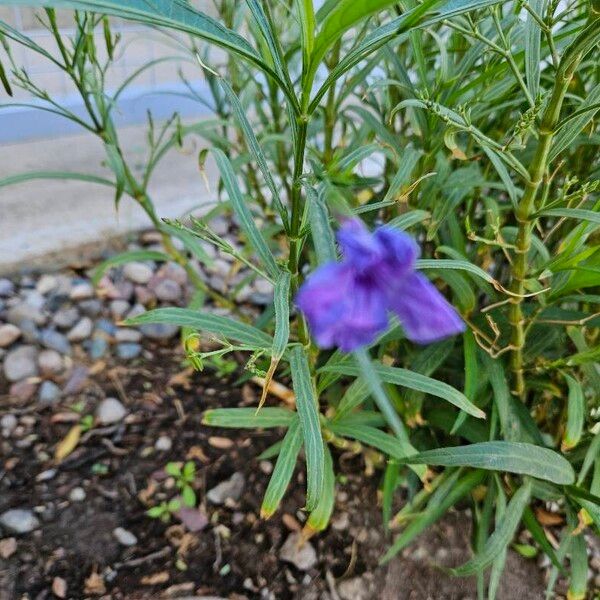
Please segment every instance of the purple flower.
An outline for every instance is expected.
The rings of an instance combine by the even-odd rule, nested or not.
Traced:
[[[336,347],[348,352],[371,343],[387,328],[389,311],[397,315],[408,338],[416,343],[425,344],[464,331],[465,325],[456,311],[423,275],[415,271],[415,262],[419,255],[419,248],[414,240],[403,232],[384,225],[371,234],[360,219],[354,218],[344,222],[338,232],[337,238],[342,250],[343,261],[323,264],[304,283],[297,294],[296,303],[305,315],[318,346],[325,348]]]

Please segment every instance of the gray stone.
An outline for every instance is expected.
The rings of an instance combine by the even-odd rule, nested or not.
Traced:
[[[58,285],[57,279],[53,275],[45,274],[40,277],[37,283],[36,287],[36,291],[41,294],[45,295],[52,291],[56,289]]]
[[[172,338],[177,333],[179,328],[175,325],[160,323],[151,323],[147,324],[140,325],[140,330],[145,337],[155,340],[166,340]]]
[[[107,335],[111,337],[115,335],[117,328],[115,324],[111,321],[107,319],[101,318],[96,323],[96,332],[102,332]]]
[[[0,297],[10,297],[14,292],[14,284],[8,279],[4,278],[0,278]]]
[[[85,300],[79,303],[78,305],[82,313],[86,315],[91,317],[95,317],[99,315],[102,311],[103,306],[101,301],[95,298],[93,299]]]
[[[220,258],[213,261],[211,266],[211,270],[222,278],[227,278],[231,271],[231,265],[226,261]]]
[[[53,317],[52,322],[58,327],[62,329],[68,329],[72,327],[76,323],[79,318],[79,310],[75,307],[65,307],[58,310]]]
[[[144,286],[138,285],[135,288],[135,298],[136,302],[140,304],[145,306],[151,303],[155,302],[156,298],[153,292]]]
[[[145,263],[137,262],[129,262],[123,268],[123,275],[132,282],[138,284],[147,284],[153,276],[153,269]]]
[[[135,545],[138,541],[136,536],[129,531],[121,527],[117,527],[113,531],[114,536],[120,544],[127,547]]]
[[[32,321],[37,325],[43,325],[47,320],[46,316],[39,307],[32,306],[26,302],[21,302],[8,309],[7,314],[7,320],[11,323],[18,325],[24,321]]]
[[[338,591],[339,595],[342,600],[369,600],[372,596],[369,595],[369,590],[364,580],[360,577],[355,577],[342,581],[338,586]]]
[[[310,542],[302,542],[301,534],[298,532],[292,532],[287,538],[280,550],[279,554],[279,558],[284,561],[292,564],[298,569],[302,571],[308,571],[317,564],[317,557],[315,549]]]
[[[242,473],[236,472],[228,479],[222,482],[207,492],[206,496],[208,500],[214,504],[220,505],[225,503],[226,500],[238,501],[242,494],[245,486],[245,479]]]
[[[24,293],[24,299],[27,304],[32,307],[38,309],[42,309],[46,302],[46,298],[36,290],[29,290]]]
[[[53,382],[49,381],[44,381],[41,385],[38,394],[39,402],[44,405],[52,405],[56,403],[60,400],[61,392],[60,388]]]
[[[182,290],[180,285],[176,281],[169,279],[164,279],[159,281],[151,288],[158,299],[164,302],[174,302],[180,300],[182,295]]]
[[[64,370],[64,362],[61,354],[54,350],[47,349],[42,351],[41,351],[38,357],[38,363],[41,373],[46,376],[58,374]]]
[[[209,225],[213,232],[220,236],[223,236],[227,234],[229,230],[229,222],[225,218],[221,216],[217,216],[210,221]]]
[[[141,304],[140,303],[136,303],[132,308],[127,315],[127,319],[131,319],[142,314],[146,312],[146,311],[145,307]]]
[[[28,533],[38,528],[40,525],[39,521],[32,511],[27,509],[11,509],[0,515],[0,525],[1,525],[10,531],[19,534],[23,534]]]
[[[67,339],[72,342],[80,342],[90,337],[93,330],[93,324],[92,320],[88,317],[84,317],[67,333]]]
[[[44,329],[40,335],[40,343],[47,348],[54,350],[64,355],[70,355],[71,351],[71,347],[69,341],[64,335],[57,331],[52,329]]]
[[[84,489],[81,487],[75,487],[70,491],[69,496],[69,500],[72,502],[80,502],[84,501],[86,497],[86,493]]]
[[[155,443],[155,449],[159,451],[169,451],[172,447],[172,439],[167,436],[160,436]]]
[[[137,343],[141,341],[143,336],[140,331],[132,328],[119,328],[115,334],[115,338],[117,342],[122,343]]]
[[[94,297],[94,289],[90,282],[82,281],[84,282],[78,282],[73,285],[70,292],[70,298],[75,301],[87,300]]]
[[[34,321],[30,320],[22,320],[19,325],[22,335],[22,340],[29,344],[37,344],[39,341],[40,334],[38,329]]]
[[[140,355],[142,350],[142,346],[137,343],[119,343],[116,348],[117,356],[122,359],[127,360],[131,359],[136,358]]]
[[[184,268],[180,265],[176,263],[170,262],[162,266],[156,274],[160,276],[174,281],[183,286],[187,283],[187,274]]]
[[[12,382],[35,376],[38,374],[37,359],[38,352],[34,346],[25,345],[17,348],[7,353],[4,362],[4,372],[7,379]]]
[[[268,281],[264,279],[257,279],[254,283],[253,287],[258,293],[266,295],[272,295],[274,290],[273,284]]]
[[[16,325],[10,324],[6,324],[0,325],[0,348],[8,347],[21,336],[21,331]]]
[[[126,409],[120,401],[115,398],[105,398],[98,406],[96,412],[96,416],[100,424],[105,425],[121,422],[127,413]]]
[[[103,337],[98,336],[94,336],[91,340],[86,340],[84,343],[84,347],[88,353],[91,359],[96,360],[101,358],[105,355],[108,350],[108,344],[107,340]]]
[[[110,312],[112,316],[115,320],[121,320],[130,309],[130,305],[128,301],[124,300],[113,300],[110,304]]]
[[[0,429],[7,435],[11,433],[17,427],[18,421],[16,417],[12,414],[5,414],[0,419]]]

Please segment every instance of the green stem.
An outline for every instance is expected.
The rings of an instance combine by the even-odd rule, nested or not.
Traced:
[[[511,292],[516,295],[511,300],[509,319],[512,330],[511,344],[512,348],[511,365],[513,376],[513,393],[524,401],[526,390],[523,368],[523,350],[525,343],[525,320],[522,307],[526,279],[528,275],[528,265],[527,258],[531,245],[531,236],[535,221],[532,216],[536,209],[536,198],[548,166],[548,158],[564,98],[576,68],[580,59],[570,60],[567,68],[558,70],[553,91],[538,128],[539,138],[529,171],[529,178],[526,184],[524,193],[515,213],[518,224],[518,229],[515,252],[515,258],[513,262]]]

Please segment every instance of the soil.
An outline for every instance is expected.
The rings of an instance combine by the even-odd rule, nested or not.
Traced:
[[[234,387],[235,375],[226,379],[211,371],[171,378],[185,370],[177,339],[165,345],[148,344],[143,357],[124,367],[109,360],[91,365],[89,379],[81,391],[52,408],[39,408],[34,401],[18,402],[0,388],[0,414],[17,414],[25,430],[17,443],[11,439],[0,440],[0,513],[12,507],[34,507],[42,525],[35,532],[16,537],[16,550],[0,564],[0,600],[71,598],[129,599],[192,598],[339,600],[381,598],[385,600],[465,599],[477,596],[474,580],[455,580],[439,567],[459,564],[469,557],[469,519],[465,513],[451,513],[385,569],[376,565],[388,542],[383,533],[377,494],[378,476],[364,477],[365,466],[360,458],[336,455],[340,477],[333,525],[328,530],[310,541],[317,553],[317,564],[304,573],[279,559],[279,550],[291,531],[301,528],[304,473],[299,468],[281,509],[269,522],[258,517],[260,503],[269,478],[269,462],[256,460],[259,453],[280,438],[281,432],[219,430],[201,425],[201,413],[209,407],[252,405],[257,402],[256,390],[248,384]],[[196,490],[207,524],[200,532],[189,533],[175,517],[169,524],[146,516],[147,508],[175,495],[163,468],[169,461],[194,460],[197,467]],[[72,453],[57,466],[52,459],[55,449],[81,414],[92,414],[99,400],[107,396],[118,397],[130,413],[123,422],[107,427],[96,427],[87,432]],[[511,551],[499,599],[543,599],[543,575],[534,560],[526,560]],[[238,501],[219,506],[208,503],[204,493],[237,472],[245,477],[244,491]],[[118,526],[134,534],[138,541],[129,548],[119,544],[112,532]],[[173,443],[169,451],[158,451],[153,447],[160,436],[168,436]],[[85,489],[84,501],[73,501],[69,496],[75,486]]]

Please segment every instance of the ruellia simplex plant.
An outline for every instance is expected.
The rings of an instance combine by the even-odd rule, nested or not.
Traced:
[[[521,527],[554,565],[547,587],[550,595],[560,574],[569,577],[569,598],[584,598],[588,592],[586,534],[600,528],[599,328],[600,274],[598,126],[594,119],[600,107],[600,3],[595,1],[349,0],[216,1],[211,17],[182,0],[83,0],[38,2],[13,0],[10,4],[45,6],[45,22],[55,33],[59,65],[71,75],[95,118],[84,126],[105,140],[112,177],[101,182],[135,198],[164,235],[165,255],[126,256],[120,259],[176,260],[186,265],[186,254],[173,247],[172,236],[181,238],[192,255],[199,239],[216,245],[274,285],[274,302],[253,325],[237,313],[231,299],[214,297],[232,308],[231,317],[217,315],[202,303],[209,291],[201,282],[192,307],[155,309],[132,320],[131,324],[163,322],[213,335],[222,347],[220,354],[247,352],[249,369],[263,371],[265,386],[260,408],[213,409],[204,415],[204,424],[229,428],[280,428],[286,434],[262,456],[277,459],[260,511],[266,519],[275,513],[301,458],[306,466],[306,538],[326,528],[334,508],[337,450],[353,451],[381,470],[382,521],[391,543],[381,561],[388,561],[454,505],[471,506],[474,526],[472,559],[452,571],[458,576],[477,575],[479,598],[495,597],[510,544]],[[148,138],[151,158],[140,183],[128,168],[109,117],[114,100],[104,87],[89,28],[104,27],[107,50],[113,42],[109,17],[119,17],[187,35],[184,52],[202,68],[212,91],[215,119],[185,127],[175,118]],[[220,172],[222,204],[236,216],[242,245],[235,249],[211,230],[209,219],[161,223],[144,185],[164,147],[200,131],[211,146],[200,153],[201,164],[211,154]],[[5,87],[23,85],[44,94],[10,58],[11,43],[34,44],[21,33],[1,25],[8,57],[2,76]],[[294,407],[280,407],[266,397],[270,382],[289,377],[293,383]],[[557,506],[564,520],[557,543],[535,515],[547,503]],[[53,24],[55,8],[76,9],[76,35],[67,41]],[[213,60],[213,46],[226,51],[227,60]],[[394,515],[394,498],[403,494],[404,507]],[[202,348],[191,357],[201,365]]]

